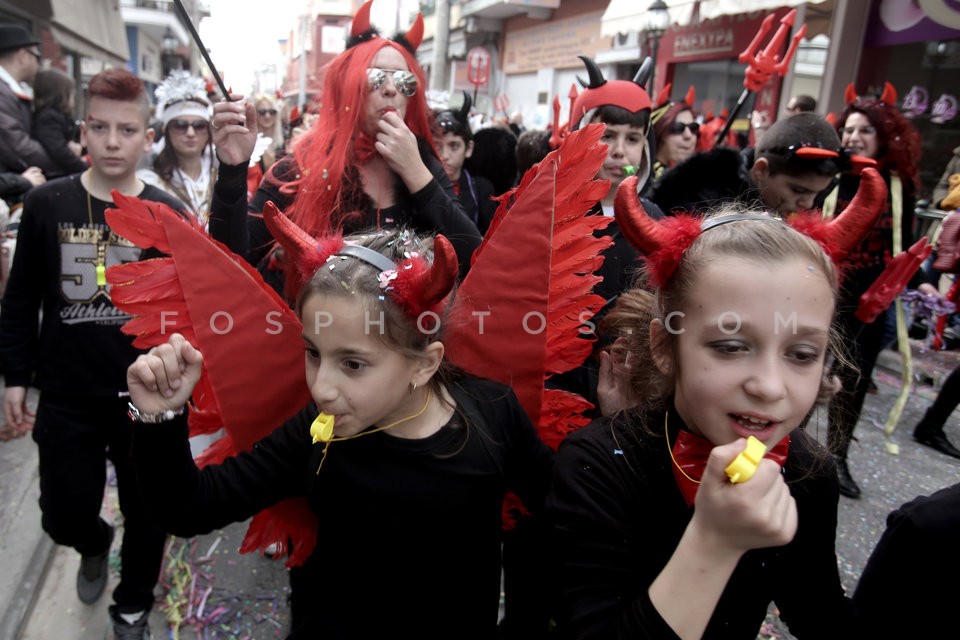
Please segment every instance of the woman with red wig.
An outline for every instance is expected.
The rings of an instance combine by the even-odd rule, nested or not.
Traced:
[[[266,201],[272,201],[315,238],[336,229],[349,233],[363,228],[409,226],[418,231],[443,233],[454,244],[463,276],[481,236],[475,224],[464,214],[433,145],[427,104],[424,95],[426,80],[414,54],[424,35],[421,15],[407,33],[387,40],[370,25],[370,0],[355,14],[346,49],[327,65],[319,115],[311,129],[295,141],[291,153],[271,167],[249,205],[250,212],[259,213]],[[222,169],[216,190],[221,205],[235,207],[245,191],[244,175],[257,128],[252,108],[237,101],[216,104],[214,120],[216,144],[222,161],[234,166]],[[251,216],[248,260],[256,265],[266,258],[276,266],[281,261],[276,253],[268,256],[274,241],[259,217]]]
[[[854,317],[860,297],[878,277],[896,253],[909,247],[913,240],[912,230],[916,191],[920,185],[918,166],[921,150],[920,136],[908,119],[895,106],[897,93],[888,82],[882,95],[857,97],[851,84],[846,91],[847,106],[837,121],[843,147],[852,153],[874,159],[887,184],[889,193],[885,210],[869,234],[850,252],[836,318],[851,347],[851,355],[858,371],[845,367],[840,375],[843,387],[830,404],[828,445],[837,458],[841,494],[858,499],[862,491],[852,477],[847,462],[848,449],[868,391],[872,371],[885,342],[885,315],[866,325]],[[860,184],[860,175],[853,173],[843,173],[838,186],[827,198],[823,208],[825,215],[843,210],[849,203]]]

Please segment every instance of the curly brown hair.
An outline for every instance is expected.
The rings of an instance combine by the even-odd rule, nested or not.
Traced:
[[[837,120],[837,129],[840,133],[851,113],[862,113],[876,129],[879,147],[877,161],[882,170],[895,171],[904,181],[912,184],[916,190],[920,188],[919,163],[922,149],[920,135],[911,122],[894,106],[885,103],[877,98],[871,96],[858,98],[847,106]]]

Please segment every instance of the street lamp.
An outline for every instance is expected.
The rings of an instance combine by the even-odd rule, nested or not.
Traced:
[[[179,44],[179,41],[170,27],[168,25],[163,36],[161,44],[163,53],[169,55],[173,54]]]
[[[654,92],[654,80],[659,41],[670,25],[670,17],[668,8],[664,0],[654,0],[648,8],[644,16],[644,27],[645,37],[652,41],[651,54],[653,65],[649,81],[649,90]]]

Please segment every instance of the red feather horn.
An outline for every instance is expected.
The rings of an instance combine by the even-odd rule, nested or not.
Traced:
[[[424,20],[422,14],[418,13],[416,18],[413,24],[403,37],[416,52],[422,42],[424,35]]]
[[[370,14],[373,0],[367,0],[358,10],[352,21],[351,32],[351,37],[357,37],[365,33],[371,29]]]

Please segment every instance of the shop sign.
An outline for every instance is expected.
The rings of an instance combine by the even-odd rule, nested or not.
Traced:
[[[608,49],[610,45],[610,38],[603,38],[600,34],[602,11],[582,14],[559,20],[554,20],[526,29],[508,32],[505,37],[503,69],[506,74],[535,72],[541,69],[583,68],[583,64],[576,54],[595,57],[598,51]]]
[[[694,56],[701,56],[709,54],[734,53],[734,33],[732,28],[721,28],[695,33],[678,33],[674,41],[673,53],[675,58],[680,58]]]

